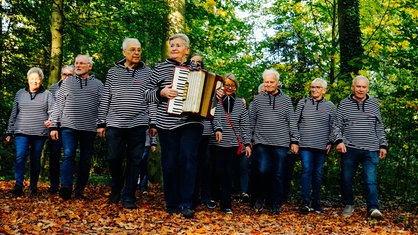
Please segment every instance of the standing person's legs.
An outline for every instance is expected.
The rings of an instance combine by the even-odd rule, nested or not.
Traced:
[[[285,199],[286,195],[285,186],[286,172],[285,170],[287,166],[286,164],[288,148],[282,147],[274,147],[271,158],[272,158],[273,176],[273,181],[271,197],[272,203],[272,213],[276,214],[281,212],[280,206],[285,203]]]
[[[322,152],[315,152],[314,157],[313,177],[312,180],[312,197],[311,195],[312,202],[312,206],[317,212],[319,208],[320,210],[320,198],[322,179],[322,175],[326,154]]]
[[[109,203],[117,204],[120,200],[121,195],[121,191],[123,187],[123,174],[122,159],[125,153],[125,147],[126,145],[124,136],[126,136],[121,128],[108,127],[106,130],[106,140],[108,152],[107,160],[109,168],[109,172],[111,177],[111,194],[109,198]]]
[[[29,136],[23,135],[17,135],[14,137],[15,143],[16,154],[15,165],[15,174],[14,172],[15,180],[15,186],[12,192],[14,195],[19,196],[23,195],[23,191],[24,185],[23,186],[25,169],[26,162],[26,158],[28,154],[30,142]]]
[[[148,159],[150,151],[150,146],[145,146],[143,154],[141,159],[138,183],[139,185],[140,191],[144,193],[148,191]]]
[[[271,179],[267,176],[271,175],[271,159],[269,155],[268,146],[258,144],[253,147],[253,162],[254,183],[253,181],[254,188],[255,208],[257,212],[263,210],[265,200],[267,196],[267,192],[271,185],[270,186]]]
[[[377,165],[379,161],[379,152],[375,151],[363,151],[362,166],[363,164],[363,178],[367,205],[367,209],[368,213],[371,209],[378,209],[378,196],[376,170],[377,172]]]
[[[30,169],[31,167],[30,176],[30,192],[32,196],[37,194],[37,184],[39,179],[40,169],[40,159],[42,154],[43,148],[46,138],[47,137],[41,136],[30,136],[30,143],[31,147],[30,156]]]
[[[73,178],[75,163],[75,158],[78,139],[77,138],[76,131],[72,129],[68,128],[62,128],[62,136],[63,152],[64,152],[62,165],[61,176],[61,187],[59,192],[61,197],[66,200],[71,198],[72,189],[73,183]]]
[[[311,201],[311,193],[312,179],[314,164],[314,157],[312,152],[308,150],[303,149],[299,151],[301,152],[300,153],[302,165],[301,183],[302,189],[302,199],[303,201],[302,210],[306,209],[310,210],[305,206],[309,207],[310,199]]]
[[[50,137],[49,140],[50,158],[49,159],[49,175],[50,187],[48,190],[49,193],[53,194],[57,192],[59,187],[60,166],[61,152],[62,144],[61,135],[61,131],[59,131],[59,139],[57,140],[52,140]]]
[[[347,153],[342,154],[341,165],[341,175],[342,201],[345,206],[343,213],[344,216],[351,216],[354,210],[354,202],[353,183],[354,177],[356,173],[358,167],[359,161],[360,156],[359,151],[351,148],[347,148]]]
[[[91,167],[92,163],[92,158],[94,147],[94,143],[96,135],[96,132],[84,131],[77,131],[80,147],[80,159],[79,163],[77,181],[76,180],[75,197],[78,198],[84,198],[84,189],[88,182]]]

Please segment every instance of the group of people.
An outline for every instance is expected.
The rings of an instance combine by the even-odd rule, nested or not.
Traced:
[[[105,84],[90,74],[94,61],[87,55],[77,55],[73,70],[71,66],[62,68],[62,80],[47,90],[42,85],[43,73],[38,67],[28,70],[28,86],[17,92],[9,122],[6,139],[9,143],[14,135],[16,147],[15,175],[16,183],[12,193],[16,195],[23,195],[23,182],[26,158],[30,145],[30,195],[36,195],[42,149],[46,138],[51,137],[50,179],[51,183],[50,193],[58,192],[63,199],[84,198],[84,190],[88,181],[96,134],[106,139],[108,153],[107,158],[111,180],[111,192],[108,203],[118,204],[121,200],[124,209],[137,209],[135,193],[139,182],[146,181],[146,157],[150,149],[155,152],[157,133],[161,150],[164,195],[167,214],[181,213],[185,218],[193,218],[197,203],[203,203],[209,208],[215,208],[218,200],[222,212],[233,214],[231,196],[233,192],[234,166],[239,162],[240,193],[245,199],[249,197],[249,162],[251,158],[251,194],[254,200],[254,209],[259,212],[269,205],[272,214],[278,214],[287,199],[288,183],[288,154],[300,154],[302,161],[302,212],[323,212],[320,201],[322,170],[326,156],[334,144],[341,155],[342,197],[344,205],[343,216],[350,216],[354,210],[353,180],[359,163],[363,165],[364,180],[369,216],[376,218],[383,217],[378,208],[376,180],[376,167],[379,160],[385,158],[387,142],[377,100],[368,95],[369,81],[364,75],[355,77],[352,84],[353,93],[341,102],[338,108],[324,97],[327,90],[327,82],[322,78],[313,79],[310,88],[310,97],[300,100],[294,110],[291,100],[279,87],[279,73],[272,68],[263,72],[263,85],[247,109],[244,99],[236,96],[239,83],[235,75],[230,73],[223,76],[223,87],[216,91],[217,103],[214,118],[206,118],[190,113],[175,116],[167,112],[167,102],[180,94],[172,84],[173,72],[176,66],[186,66],[192,69],[204,69],[202,58],[199,54],[188,55],[190,51],[189,38],[184,34],[176,34],[169,38],[170,55],[164,62],[157,64],[153,70],[141,61],[142,46],[136,38],[126,38],[122,44],[123,59],[119,61],[108,71]],[[80,152],[76,183],[73,187],[76,154],[78,145]],[[61,145],[63,150],[63,156],[60,175],[59,169]],[[146,185],[140,189],[146,191]]]

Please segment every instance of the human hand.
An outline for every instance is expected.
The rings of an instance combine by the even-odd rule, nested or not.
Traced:
[[[105,137],[106,129],[107,128],[97,128],[97,132],[100,138],[101,137]]]
[[[165,97],[169,99],[172,99],[178,96],[178,91],[172,88],[172,85],[167,85],[169,86],[165,86],[160,92],[160,95],[163,97]]]
[[[345,144],[342,142],[340,143],[336,146],[336,148],[337,152],[342,153],[346,153],[347,151]]]

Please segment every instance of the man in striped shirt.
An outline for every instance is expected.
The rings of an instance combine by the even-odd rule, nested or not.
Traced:
[[[271,213],[275,214],[281,213],[281,206],[285,201],[285,172],[287,155],[291,141],[297,141],[290,132],[295,129],[290,126],[294,125],[291,118],[294,111],[291,99],[278,88],[280,74],[272,68],[263,72],[264,90],[260,94],[256,95],[250,107],[250,127],[252,135],[253,147],[254,184],[255,208],[256,212],[263,210],[264,203],[266,199],[270,200],[272,207]]]
[[[125,58],[116,63],[108,72],[105,84],[104,91],[100,104],[98,118],[98,127],[97,131],[100,137],[106,137],[108,150],[108,155],[109,171],[112,178],[111,183],[112,189],[109,201],[111,203],[117,204],[122,196],[122,204],[125,209],[133,209],[137,208],[135,194],[142,156],[144,151],[149,119],[148,116],[148,104],[144,97],[145,90],[150,78],[151,73],[151,69],[141,61],[142,48],[140,42],[134,38],[126,38],[122,44],[122,52]],[[126,164],[123,164],[125,152],[126,154]]]
[[[379,104],[376,99],[368,95],[369,87],[369,80],[363,76],[356,76],[352,83],[352,89],[353,93],[340,102],[337,112],[336,124],[334,128],[336,149],[342,156],[341,162],[342,174],[342,199],[345,206],[343,212],[343,216],[351,216],[354,210],[353,179],[357,170],[358,165],[362,163],[364,185],[365,185],[367,209],[369,216],[377,219],[382,218],[382,214],[378,209],[378,195],[376,177],[376,170],[378,162],[386,157],[387,151],[387,141],[385,137],[383,124],[379,108]]]
[[[89,176],[96,132],[96,127],[97,113],[99,102],[103,89],[103,83],[90,74],[93,64],[92,58],[87,55],[77,55],[75,62],[75,75],[68,78],[62,82],[61,86],[56,95],[56,102],[50,117],[51,121],[50,134],[51,138],[55,140],[62,137],[63,150],[64,154],[63,158],[61,176],[61,187],[59,191],[60,196],[65,200],[70,199],[73,187],[73,176],[75,168],[75,161],[77,145],[80,145],[80,158],[78,166],[77,178],[75,190],[75,197],[78,199],[84,199],[84,189],[87,184]],[[59,135],[58,128],[60,124],[61,137]]]

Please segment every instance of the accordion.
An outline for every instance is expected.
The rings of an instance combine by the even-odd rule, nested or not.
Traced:
[[[216,90],[221,87],[223,78],[220,76],[205,70],[191,70],[187,67],[177,66],[174,70],[172,85],[172,88],[178,90],[178,96],[173,99],[170,99],[167,105],[167,112],[170,114],[179,115],[189,113],[200,115],[202,117],[214,118],[213,117],[216,107],[218,101],[216,97]]]

